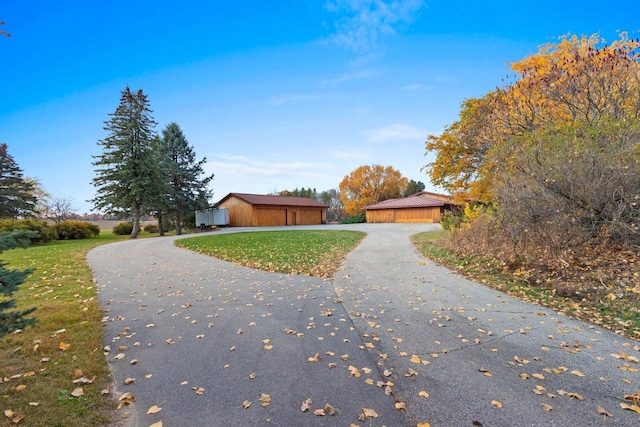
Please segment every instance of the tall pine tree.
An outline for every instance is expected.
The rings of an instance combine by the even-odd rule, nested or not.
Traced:
[[[172,122],[163,129],[159,147],[160,167],[167,185],[166,189],[165,210],[174,218],[177,235],[182,234],[182,223],[184,215],[205,207],[212,192],[207,188],[209,183],[215,175],[206,176],[203,167],[206,162],[206,157],[197,162],[194,149],[189,144],[181,129],[177,123]]]
[[[3,143],[0,146],[0,218],[16,218],[33,216],[36,212],[36,200],[33,183],[23,178],[22,171],[9,153],[7,144]]]
[[[136,238],[140,229],[140,218],[153,199],[158,177],[157,166],[151,144],[156,135],[153,129],[156,124],[152,117],[148,99],[141,89],[133,94],[127,86],[122,92],[119,106],[106,122],[104,129],[110,134],[104,139],[97,142],[103,149],[102,155],[94,156],[94,162],[96,177],[92,180],[98,194],[92,200],[96,209],[120,218],[133,218],[133,228],[130,238]]]

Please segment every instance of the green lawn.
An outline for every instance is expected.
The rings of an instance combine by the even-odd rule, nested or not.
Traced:
[[[289,274],[296,274],[320,277],[331,277],[344,258],[364,237],[366,233],[351,231],[303,230],[289,230],[283,231],[248,232],[212,235],[185,239],[177,241],[178,245],[194,251],[238,264],[258,269]]]
[[[7,335],[0,339],[0,425],[13,425],[44,426],[83,426],[107,425],[114,413],[115,405],[110,394],[101,395],[101,390],[109,388],[110,376],[102,350],[101,311],[96,299],[96,291],[92,279],[92,273],[85,260],[86,253],[95,246],[129,238],[126,236],[115,236],[109,232],[102,231],[101,236],[85,240],[59,241],[23,249],[14,249],[0,254],[0,260],[8,263],[8,268],[15,269],[35,268],[35,270],[14,295],[20,308],[38,307],[32,315],[38,319],[36,326],[21,332]],[[94,381],[90,384],[72,383],[78,376]],[[81,385],[84,396],[73,397],[71,393]]]

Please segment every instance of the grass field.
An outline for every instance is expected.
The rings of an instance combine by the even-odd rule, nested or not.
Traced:
[[[344,258],[364,237],[365,233],[353,231],[338,231],[289,230],[276,232],[268,231],[212,235],[201,237],[178,240],[178,245],[200,253],[253,268],[267,271],[323,277],[331,277]]]
[[[14,295],[20,308],[38,307],[32,315],[39,319],[35,327],[4,336],[0,341],[0,425],[57,426],[98,426],[110,423],[115,407],[112,395],[100,393],[109,388],[110,376],[102,350],[101,311],[96,300],[96,290],[92,281],[92,274],[85,260],[85,254],[95,246],[129,238],[103,231],[99,237],[85,240],[59,241],[23,249],[16,249],[0,254],[0,258],[12,269],[36,269]]]

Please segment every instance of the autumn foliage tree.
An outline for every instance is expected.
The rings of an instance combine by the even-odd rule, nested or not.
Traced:
[[[351,215],[357,215],[362,214],[364,207],[388,199],[402,197],[407,188],[408,182],[407,178],[402,176],[401,173],[390,166],[372,165],[366,165],[359,167],[348,175],[344,177],[339,186],[341,197],[345,212]]]
[[[623,33],[618,40],[607,46],[599,36],[586,37],[566,36],[559,43],[543,46],[539,52],[513,64],[512,82],[481,97],[465,101],[458,120],[446,128],[442,134],[429,136],[426,144],[427,152],[435,152],[436,159],[425,167],[433,182],[464,198],[497,204],[502,220],[501,229],[515,239],[526,240],[536,235],[540,244],[555,246],[567,245],[567,237],[575,245],[594,239],[607,240],[626,245],[640,245],[639,223],[640,183],[640,44]]]

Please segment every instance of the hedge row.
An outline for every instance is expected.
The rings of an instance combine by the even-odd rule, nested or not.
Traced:
[[[96,225],[88,222],[71,220],[65,221],[51,225],[45,221],[34,219],[23,219],[19,220],[11,219],[2,219],[0,222],[0,231],[29,230],[38,232],[38,237],[31,239],[31,244],[46,243],[53,240],[60,240],[81,239],[95,237],[100,234],[100,228]]]

